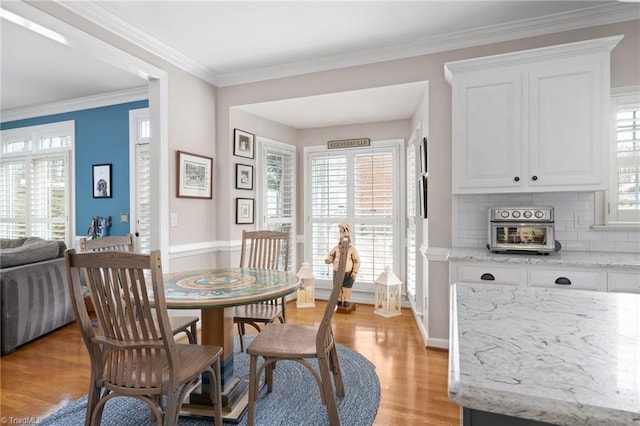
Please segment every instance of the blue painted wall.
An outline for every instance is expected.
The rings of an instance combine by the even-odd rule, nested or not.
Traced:
[[[0,124],[2,130],[45,124],[62,121],[75,120],[75,151],[76,235],[82,236],[86,234],[93,216],[112,216],[112,226],[109,231],[109,235],[126,235],[130,230],[130,224],[120,224],[120,213],[130,213],[129,166],[129,111],[133,109],[148,108],[148,100],[115,105],[8,122]],[[112,198],[93,198],[92,181],[92,168],[93,164],[112,164]]]

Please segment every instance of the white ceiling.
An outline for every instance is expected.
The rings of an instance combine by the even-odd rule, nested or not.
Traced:
[[[221,86],[417,55],[438,51],[592,25],[639,18],[640,6],[608,1],[359,1],[352,2],[196,1],[62,1],[63,5],[217,86]],[[1,101],[2,112],[143,86],[143,80],[113,66],[2,19],[1,24]],[[359,91],[244,107],[248,111],[299,128],[410,117],[424,87],[424,82],[376,89],[372,92]],[[308,114],[310,105],[305,102],[313,102],[314,114]],[[3,1],[0,7],[6,10],[11,2]]]

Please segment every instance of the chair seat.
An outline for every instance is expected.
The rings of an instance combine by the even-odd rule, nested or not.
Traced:
[[[282,316],[282,307],[279,305],[263,303],[253,304],[235,307],[234,322],[243,321],[248,321],[268,323],[272,322],[277,318]]]
[[[171,326],[172,331],[174,335],[184,332],[187,336],[189,342],[193,344],[197,343],[196,326],[197,322],[199,321],[199,317],[193,316],[170,316],[169,318]]]
[[[316,338],[317,330],[315,327],[290,324],[269,323],[265,326],[260,333],[256,336],[247,349],[248,355],[258,355],[268,358],[281,358],[285,359],[300,358],[317,358]]]
[[[205,367],[213,364],[216,359],[222,356],[223,348],[218,346],[186,344],[176,344],[176,350],[178,355],[179,363],[181,367],[179,381],[184,382],[199,375]]]

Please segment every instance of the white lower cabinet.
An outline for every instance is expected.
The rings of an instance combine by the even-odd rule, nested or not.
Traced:
[[[494,262],[460,261],[450,261],[450,283],[460,282],[497,284],[538,287],[618,292],[640,293],[640,271],[619,269],[587,267],[576,267],[560,265],[552,265],[513,264],[505,265]]]
[[[608,291],[613,292],[619,292],[640,293],[640,272],[608,272]]]

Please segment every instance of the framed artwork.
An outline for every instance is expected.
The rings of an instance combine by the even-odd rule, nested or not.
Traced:
[[[421,144],[420,147],[420,160],[421,174],[427,174],[428,172],[428,149],[427,138],[425,137],[424,136]]]
[[[253,190],[253,166],[249,165],[240,164],[236,164],[236,189],[240,189]]]
[[[181,151],[177,151],[177,198],[193,198],[212,199],[213,169],[213,158],[185,152]]]
[[[419,192],[420,202],[420,206],[421,214],[424,219],[428,218],[428,204],[427,200],[428,190],[428,175],[423,175],[420,179],[420,188]]]
[[[243,131],[239,129],[234,129],[234,155],[254,159],[254,143],[255,137],[253,134]]]
[[[112,164],[100,164],[98,165],[93,165],[92,168],[93,197],[94,198],[112,198]]]
[[[254,199],[242,198],[236,198],[236,224],[254,224]]]

